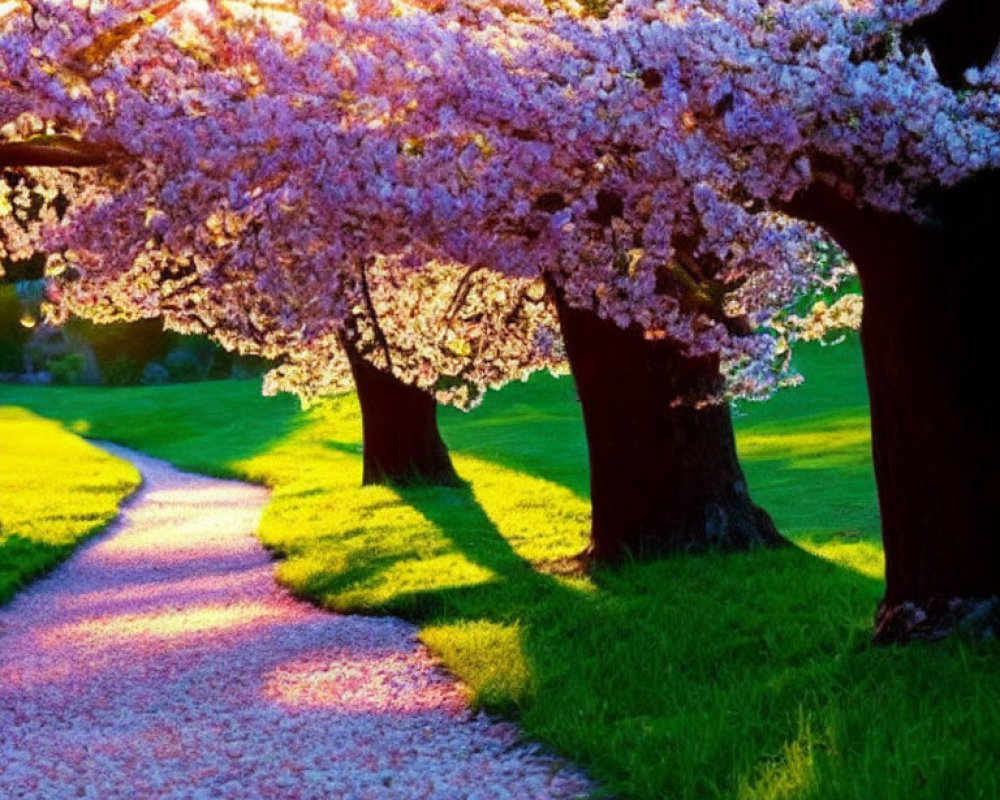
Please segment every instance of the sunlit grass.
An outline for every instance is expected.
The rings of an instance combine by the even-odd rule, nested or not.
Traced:
[[[303,414],[286,399],[263,400],[252,383],[104,391],[0,389],[0,397],[90,426],[92,435],[119,440],[199,471],[240,475],[275,487],[259,531],[263,541],[285,557],[278,567],[279,579],[298,593],[332,609],[404,615],[422,625],[422,638],[469,686],[473,702],[517,717],[525,732],[581,763],[616,796],[626,799],[699,798],[890,798],[926,800],[1000,795],[1000,647],[961,641],[878,650],[869,644],[872,615],[882,591],[877,507],[868,442],[866,401],[856,342],[836,349],[806,348],[801,357],[806,386],[737,410],[738,439],[753,494],[799,547],[780,551],[682,557],[575,577],[552,574],[551,564],[581,549],[586,536],[588,487],[584,436],[572,382],[541,377],[506,388],[470,415],[442,411],[442,429],[467,488],[360,488],[360,425],[356,401],[348,395]]]
[[[139,473],[129,464],[107,454],[64,430],[59,424],[41,418],[21,408],[0,407],[0,604],[9,601],[19,588],[48,571],[67,557],[79,543],[101,529],[115,516],[118,506],[139,484]]]
[[[505,624],[480,619],[428,626],[421,631],[421,639],[448,664],[463,664],[463,672],[471,682],[470,687],[480,702],[493,707],[520,707],[532,702],[536,692],[536,683],[532,665],[526,658],[520,623]]]

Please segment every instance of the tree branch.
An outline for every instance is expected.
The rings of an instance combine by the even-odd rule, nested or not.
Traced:
[[[0,142],[0,168],[37,167],[94,167],[108,164],[111,156],[109,149],[65,136],[44,136],[18,142]]]
[[[99,71],[108,58],[126,41],[144,29],[150,27],[181,5],[182,0],[166,0],[143,11],[133,18],[97,35],[91,44],[73,53],[68,60],[70,64],[85,74],[91,75]]]
[[[909,34],[926,43],[942,82],[955,89],[964,85],[964,72],[971,67],[984,67],[996,56],[1000,42],[1000,4],[995,0],[947,0],[937,12],[921,19],[911,26]]]
[[[469,292],[471,288],[471,277],[482,268],[477,266],[471,266],[462,277],[444,316],[444,320],[451,320],[458,312],[464,304]]]
[[[379,322],[377,313],[371,295],[367,275],[367,262],[363,260],[360,266],[360,284],[364,303],[372,324],[377,343],[382,350],[386,361],[386,369],[391,374],[393,370],[390,347]]]

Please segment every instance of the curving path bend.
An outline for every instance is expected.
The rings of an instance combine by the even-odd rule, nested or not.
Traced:
[[[397,619],[333,615],[296,600],[274,583],[270,559],[253,535],[268,492],[258,487],[179,472],[164,462],[107,444],[110,451],[137,464],[145,483],[111,528],[0,611],[0,798],[43,800],[381,800],[563,799],[587,796],[593,788],[575,768],[520,742],[515,726],[467,712],[460,685],[440,671],[415,637],[415,628]]]

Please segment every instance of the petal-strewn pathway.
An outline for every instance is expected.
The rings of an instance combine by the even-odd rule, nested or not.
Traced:
[[[412,798],[571,798],[586,795],[590,786],[576,770],[519,742],[515,727],[466,712],[460,687],[438,670],[414,636],[415,628],[398,620],[332,615],[295,600],[273,582],[271,561],[252,535],[267,497],[266,489],[179,472],[163,462],[116,447],[107,448],[138,465],[146,483],[109,531],[0,611],[0,798],[128,800],[330,800]]]

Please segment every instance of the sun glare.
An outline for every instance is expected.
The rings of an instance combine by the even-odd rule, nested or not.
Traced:
[[[158,640],[168,640],[193,636],[217,634],[249,628],[256,633],[267,626],[284,624],[302,617],[303,613],[292,606],[284,607],[265,601],[261,602],[236,604],[226,603],[191,606],[176,610],[159,611],[146,614],[119,614],[87,619],[79,622],[50,628],[40,638],[46,644],[76,640],[98,640],[103,646],[118,646],[122,640],[134,640],[138,638],[150,638]]]
[[[348,713],[387,712],[408,714],[439,710],[459,713],[465,705],[462,693],[451,684],[415,670],[413,659],[401,654],[360,656],[355,653],[332,659],[329,654],[300,657],[281,665],[265,676],[261,692],[266,699],[284,707],[300,710],[330,710]],[[425,685],[417,692],[399,692],[399,686],[411,686],[416,679]]]
[[[23,3],[19,0],[0,0],[0,19],[1,19],[22,7]]]

